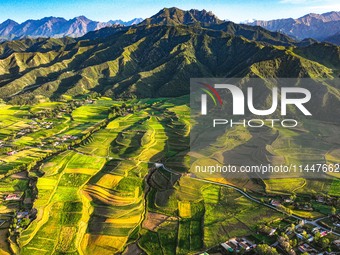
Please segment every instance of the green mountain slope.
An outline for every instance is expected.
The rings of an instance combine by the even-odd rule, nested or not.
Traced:
[[[77,96],[94,92],[114,98],[149,97],[168,97],[179,96],[189,93],[189,79],[195,77],[266,77],[327,78],[338,77],[340,67],[339,47],[329,44],[316,43],[303,47],[288,45],[286,41],[277,36],[274,45],[264,41],[252,40],[236,35],[241,30],[240,25],[231,24],[225,29],[220,28],[227,24],[214,19],[209,23],[196,22],[185,25],[184,18],[187,14],[182,11],[165,20],[173,20],[175,16],[181,22],[169,24],[142,25],[125,28],[107,28],[90,34],[77,40],[68,38],[25,40],[8,42],[0,44],[0,97],[14,103],[29,103],[45,100],[54,100],[69,96]],[[339,97],[339,88],[326,86],[316,93],[320,94],[319,105],[334,105]],[[252,27],[259,37],[267,30]],[[193,17],[207,20],[196,13]]]

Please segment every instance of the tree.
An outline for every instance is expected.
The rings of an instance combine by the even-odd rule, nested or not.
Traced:
[[[319,243],[318,242],[320,241],[321,237],[321,235],[319,231],[315,233],[314,238],[315,242]]]
[[[297,194],[293,193],[292,194],[290,197],[291,200],[295,200],[296,199],[296,195]]]
[[[332,207],[331,210],[331,214],[334,215],[335,215],[337,211],[335,207]]]
[[[308,235],[306,231],[303,231],[301,235],[306,239],[308,238]]]
[[[328,247],[330,243],[330,240],[327,238],[322,238],[319,243],[320,243],[321,247],[324,249]]]
[[[264,244],[259,244],[256,248],[256,252],[261,255],[279,255],[279,254],[275,248],[268,246],[270,245]]]
[[[292,239],[291,241],[291,245],[292,247],[296,247],[298,243],[297,239]]]

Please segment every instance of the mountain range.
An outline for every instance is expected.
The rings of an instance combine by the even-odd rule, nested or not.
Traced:
[[[49,100],[60,100],[95,93],[114,98],[174,97],[189,94],[189,82],[191,77],[240,77],[277,78],[282,77],[319,79],[324,78],[333,79],[340,76],[340,47],[333,44],[317,42],[313,40],[297,41],[281,33],[269,31],[261,27],[222,21],[210,12],[193,10],[185,11],[175,8],[166,8],[135,26],[119,26],[107,27],[91,32],[79,38],[44,38],[7,41],[0,44],[0,98],[13,104],[27,104]],[[336,119],[339,114],[340,86],[335,84],[325,84],[321,86],[312,86],[308,88],[318,97],[313,99],[313,107],[319,117],[325,120]],[[268,102],[270,95],[265,87],[259,93],[263,102]]]
[[[9,19],[0,24],[0,40],[8,40],[19,39],[28,37],[32,38],[45,37],[51,37],[58,38],[66,36],[74,37],[78,37],[82,36],[91,31],[97,30],[101,28],[110,26],[115,25],[120,25],[127,26],[134,25],[140,23],[143,19],[139,18],[135,18],[130,21],[125,22],[121,20],[111,20],[107,22],[103,22],[93,21],[89,19],[84,16],[80,16],[69,20],[63,18],[51,17],[47,17],[42,19],[36,20],[28,20],[20,24],[14,21]]]
[[[80,37],[89,32],[98,30],[105,27],[116,26],[127,26],[136,25],[140,23],[147,24],[161,24],[174,25],[180,23],[185,25],[197,22],[204,24],[220,24],[226,21],[221,20],[212,13],[204,10],[200,11],[196,10],[191,10],[185,13],[184,16],[177,16],[176,8],[166,8],[152,19],[135,18],[129,21],[115,20],[111,20],[107,22],[100,22],[91,20],[82,15],[69,20],[63,18],[51,17],[47,17],[37,20],[28,20],[20,24],[14,21],[9,19],[0,24],[0,41],[9,40],[15,40],[25,38],[51,37],[58,38],[67,36],[72,37]],[[254,20],[243,24],[254,26],[260,26],[270,31],[287,35],[296,40],[311,39],[321,41],[325,41],[340,45],[340,12],[334,11],[322,14],[316,14],[312,13],[296,19],[290,18],[265,21],[261,20]]]
[[[260,20],[249,22],[245,24],[256,26],[260,26],[271,31],[274,31],[282,33],[292,37],[298,40],[302,40],[307,38],[311,38],[315,39],[319,41],[328,41],[333,43],[340,44],[339,36],[340,30],[340,12],[333,11],[322,14],[311,13],[297,19],[290,18],[286,19],[279,19],[266,21]]]

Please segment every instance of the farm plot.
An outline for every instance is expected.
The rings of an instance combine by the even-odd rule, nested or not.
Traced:
[[[87,205],[81,192],[81,188],[85,185],[92,175],[99,171],[105,163],[104,159],[92,156],[84,155],[69,151],[59,156],[47,163],[42,168],[42,172],[46,168],[47,174],[39,179],[37,185],[39,192],[39,196],[34,205],[38,210],[37,219],[32,223],[28,229],[23,232],[21,236],[22,254],[49,254],[53,251],[61,253],[67,252],[76,253],[78,248],[80,237],[83,235],[81,226],[84,219],[86,219],[86,212]],[[52,170],[54,166],[56,169]]]
[[[146,113],[142,113],[128,118],[122,118],[113,123],[109,124],[108,128],[114,126],[114,130],[117,134],[111,143],[111,157],[122,158],[126,157],[126,160],[110,160],[105,166],[102,171],[93,177],[83,190],[93,206],[93,212],[90,217],[86,233],[81,245],[81,249],[87,253],[91,251],[100,251],[104,254],[110,254],[121,251],[124,247],[128,238],[134,234],[138,229],[144,214],[143,179],[147,173],[148,169],[148,162],[154,160],[154,157],[163,151],[166,139],[164,135],[163,127],[159,123],[156,117],[151,116],[149,119]],[[104,244],[99,242],[101,236],[116,241]]]

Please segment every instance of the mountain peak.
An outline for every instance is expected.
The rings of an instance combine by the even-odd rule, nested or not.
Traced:
[[[19,24],[15,21],[11,19],[9,19],[5,20],[2,24],[1,22],[1,25],[11,25],[13,24],[15,25]]]
[[[80,16],[76,17],[73,19],[71,20],[76,20],[81,21],[90,22],[92,21],[85,16],[83,15]]]
[[[172,7],[170,8],[164,8],[156,14],[149,18],[143,21],[142,24],[146,25],[149,24],[172,25],[179,24],[185,24],[185,25],[197,22],[215,24],[221,23],[223,22],[219,19],[211,11],[201,10],[192,9],[188,11],[182,10],[176,7]]]
[[[109,24],[116,25],[120,25],[127,26],[136,25],[142,22],[144,20],[141,18],[135,18],[129,21],[124,21],[120,19],[116,20],[112,20],[108,21]]]

